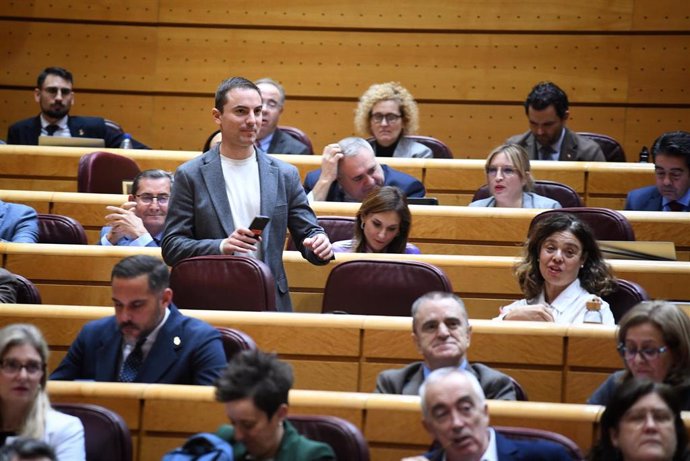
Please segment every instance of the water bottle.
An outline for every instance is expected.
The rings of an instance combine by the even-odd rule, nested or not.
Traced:
[[[648,146],[643,146],[642,150],[640,151],[639,158],[639,162],[642,163],[649,163],[649,151],[647,147]]]
[[[583,323],[598,324],[603,324],[603,318],[601,312],[602,301],[595,297],[590,300],[586,302],[586,308],[587,310],[584,317]]]
[[[133,149],[132,138],[131,140],[131,135],[127,133],[125,133],[123,137],[123,139],[119,147],[122,149]]]

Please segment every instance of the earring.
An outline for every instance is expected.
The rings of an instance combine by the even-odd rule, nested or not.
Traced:
[[[360,226],[363,231],[364,227],[364,221],[362,221],[360,225]]]

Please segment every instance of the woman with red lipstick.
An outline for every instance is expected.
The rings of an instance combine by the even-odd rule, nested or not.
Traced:
[[[679,395],[682,411],[690,411],[690,318],[675,305],[664,301],[654,301],[639,304],[625,314],[621,320],[618,332],[618,349],[624,361],[625,369],[612,374],[595,392],[586,403],[607,405],[614,395],[618,386],[635,378],[646,378],[671,385]]]
[[[588,456],[588,461],[687,461],[690,457],[688,450],[688,437],[680,414],[681,408],[676,394],[670,386],[645,379],[634,379],[614,395],[603,413],[600,422],[600,438]]]
[[[85,460],[84,432],[83,425],[79,419],[56,411],[52,409],[45,389],[47,377],[46,367],[48,355],[48,348],[39,330],[31,324],[13,324],[0,329],[0,422],[1,426],[0,437],[2,446],[17,436],[33,438],[46,441],[55,451],[59,461],[81,461]]]
[[[613,290],[616,284],[610,268],[605,262],[592,232],[589,227],[574,215],[567,213],[554,213],[550,216],[542,220],[532,231],[525,246],[523,259],[516,267],[515,272],[525,298],[502,308],[499,316],[495,320],[517,320],[548,321],[561,324],[582,323],[587,309],[585,304],[594,298],[601,303],[600,309],[603,324],[614,325],[614,319],[608,304],[599,297]]]
[[[335,242],[333,246],[333,252],[420,254],[420,250],[415,246],[407,242],[411,225],[411,214],[409,210],[405,194],[397,187],[385,186],[371,192],[363,202],[357,213],[354,239]]]
[[[371,143],[377,157],[428,158],[433,157],[432,151],[426,146],[405,136],[415,134],[418,128],[418,110],[417,105],[409,91],[396,82],[388,82],[373,85],[362,95],[355,113],[355,129],[363,137],[373,136]]]
[[[540,208],[549,209],[561,208],[561,204],[557,201],[532,192],[534,185],[528,155],[523,147],[513,144],[498,146],[489,155],[486,161],[485,169],[491,197],[472,202],[469,206],[474,207]]]

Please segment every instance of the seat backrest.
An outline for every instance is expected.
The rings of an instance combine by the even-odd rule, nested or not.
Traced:
[[[602,150],[607,161],[610,162],[626,162],[626,158],[625,153],[621,145],[613,138],[607,135],[588,132],[578,132],[577,134],[596,142]]]
[[[293,137],[307,146],[310,154],[314,155],[313,147],[312,143],[308,136],[301,130],[295,127],[289,126],[278,126],[277,128]]]
[[[332,243],[343,240],[348,240],[354,238],[354,228],[356,221],[354,217],[332,216],[324,216],[320,217],[317,217],[319,225],[323,228]],[[287,244],[286,250],[291,251],[296,251],[296,247],[291,237],[289,238]]]
[[[512,378],[514,377],[509,376],[515,391],[517,401],[528,401],[528,397],[526,392],[516,379]]]
[[[67,216],[52,214],[38,214],[39,236],[38,243],[71,244],[87,244],[88,242],[83,226],[76,220]]]
[[[370,458],[368,444],[357,427],[345,420],[334,416],[318,415],[289,415],[287,419],[293,424],[298,432],[309,439],[325,443],[331,446],[335,453],[338,459],[353,461],[368,461]]]
[[[220,333],[227,361],[229,361],[238,353],[245,350],[256,350],[257,348],[256,344],[250,336],[239,330],[231,328],[216,326],[216,330]]]
[[[442,270],[431,264],[415,261],[361,260],[342,262],[332,269],[326,282],[322,307],[322,312],[345,312],[350,314],[373,315],[409,316],[412,304],[418,297],[431,291],[453,292],[451,283]]]
[[[616,325],[626,312],[639,303],[650,299],[648,294],[644,288],[636,283],[621,279],[617,279],[618,285],[615,291],[602,297],[609,305],[613,314]]]
[[[276,298],[274,277],[266,264],[255,258],[225,255],[211,255],[194,257],[180,261],[172,268],[170,278],[170,287],[173,291],[175,305],[180,308],[189,309],[266,311],[276,311]]]
[[[19,274],[13,274],[16,281],[16,302],[19,304],[42,304],[42,300],[38,289],[31,281]]]
[[[562,207],[582,207],[583,203],[581,198],[576,191],[569,186],[561,183],[544,180],[536,180],[534,183],[534,191],[536,194],[550,198],[559,202]],[[472,201],[488,198],[490,195],[488,184],[485,184],[476,191],[473,197]]]
[[[407,135],[406,137],[412,140],[424,145],[428,147],[432,150],[433,158],[453,158],[453,155],[450,149],[446,144],[439,140],[435,138],[426,136],[414,135]]]
[[[99,151],[83,155],[78,163],[78,192],[122,194],[122,182],[127,180],[131,181],[141,170],[134,160],[124,156],[107,152]]]
[[[582,461],[584,458],[582,451],[576,443],[570,439],[558,433],[540,429],[517,427],[497,426],[493,426],[494,430],[509,439],[535,442],[538,441],[549,441],[560,445],[570,454],[569,458],[561,461]]]
[[[625,216],[617,211],[605,208],[589,207],[574,207],[560,209],[548,210],[536,215],[531,221],[528,233],[530,236],[535,225],[551,213],[566,212],[574,214],[591,228],[597,240],[634,241],[635,237],[632,226]]]
[[[126,424],[120,415],[106,408],[90,404],[68,403],[53,404],[53,409],[79,418],[84,426],[86,461],[97,461],[105,459],[110,459],[122,461],[132,461],[132,445],[130,432]]]

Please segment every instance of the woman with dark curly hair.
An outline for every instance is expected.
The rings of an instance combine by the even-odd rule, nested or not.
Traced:
[[[617,286],[609,266],[605,263],[598,245],[590,228],[574,215],[567,213],[554,213],[537,223],[525,245],[523,259],[516,267],[515,272],[525,298],[502,308],[498,320],[520,320],[549,321],[563,324],[582,323],[587,310],[586,303],[594,299],[599,304],[603,324],[615,325],[614,319],[608,304],[599,297],[612,291]]]
[[[598,388],[587,402],[591,404],[607,405],[612,399],[619,385],[626,384],[634,378],[646,378],[672,386],[677,393],[683,411],[690,411],[690,318],[677,306],[665,301],[642,302],[627,312],[620,321],[618,332],[618,350],[624,362],[625,369],[614,373]]]
[[[688,437],[680,414],[681,410],[675,392],[667,385],[653,382],[645,379],[641,380],[633,379],[628,385],[621,387],[608,404],[600,419],[600,438],[588,456],[589,461],[684,461],[688,460]]]
[[[377,157],[433,158],[432,151],[427,147],[404,136],[415,134],[418,128],[418,110],[417,105],[409,91],[395,81],[373,85],[361,96],[355,114],[355,129],[363,137],[373,136],[374,140],[370,141]]]

